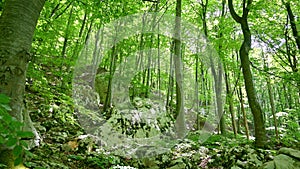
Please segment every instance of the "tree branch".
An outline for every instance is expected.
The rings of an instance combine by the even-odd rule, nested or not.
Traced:
[[[161,1],[157,0],[143,0],[144,2],[148,2],[159,3]]]
[[[242,18],[239,16],[238,15],[235,11],[234,9],[232,0],[228,0],[228,4],[230,12],[233,18],[236,22],[241,23],[242,22]]]
[[[286,2],[285,5],[287,9],[288,15],[290,20],[290,24],[292,29],[293,35],[296,41],[297,46],[299,51],[300,51],[300,38],[298,34],[297,28],[295,22],[296,24],[295,19],[295,17],[293,13],[289,2]]]
[[[72,5],[73,1],[71,1],[62,12],[57,15],[54,19],[56,19],[60,17],[61,15],[65,13],[68,8]]]
[[[292,77],[286,77],[278,75],[272,72],[270,72],[266,70],[260,68],[256,66],[251,62],[250,63],[251,67],[252,67],[257,70],[257,71],[262,72],[266,74],[271,75],[277,78],[289,81],[293,81],[295,82],[298,80]],[[287,74],[291,74],[294,72],[287,72]],[[291,84],[296,87],[298,86],[292,83]]]

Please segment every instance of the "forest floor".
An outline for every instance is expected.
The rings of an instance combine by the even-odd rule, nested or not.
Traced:
[[[200,143],[200,135],[198,131],[190,132],[188,136],[167,152],[155,156],[144,158],[128,158],[112,154],[106,152],[89,137],[83,137],[88,136],[79,124],[76,115],[74,115],[74,108],[71,97],[60,93],[42,92],[37,93],[27,91],[26,99],[32,119],[36,127],[42,138],[39,146],[31,149],[30,153],[27,153],[25,159],[25,166],[29,168],[58,168],[69,169],[101,168],[105,169],[110,168],[147,168],[156,169],[165,168],[169,169],[186,168],[213,168],[217,169],[226,168],[236,169],[241,168],[262,168],[271,169],[296,168],[300,168],[300,161],[299,140],[295,140],[293,135],[282,137],[279,144],[275,139],[270,139],[268,143],[264,149],[256,148],[252,140],[247,140],[243,135],[239,134],[235,136],[229,130],[227,135],[213,135],[207,139],[204,143]],[[291,147],[289,149],[282,147]]]

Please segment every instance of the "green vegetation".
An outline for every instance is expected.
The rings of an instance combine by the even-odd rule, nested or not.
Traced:
[[[201,168],[224,169],[300,169],[300,76],[299,72],[300,40],[300,2],[288,0],[245,0],[241,2],[236,0],[128,0],[124,1],[110,0],[0,0],[0,168],[9,169],[42,168],[87,169],[93,168],[110,169],[162,169]]]

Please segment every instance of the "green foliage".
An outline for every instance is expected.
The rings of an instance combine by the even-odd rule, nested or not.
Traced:
[[[1,15],[3,8],[4,4],[4,0],[1,0],[0,3],[0,15]]]
[[[278,126],[280,141],[283,146],[289,147],[300,148],[300,141],[299,143],[300,137],[300,133],[299,131],[300,127],[298,123],[298,110],[296,109],[286,109],[285,111],[279,112],[275,114],[275,116],[278,121]],[[272,142],[276,142],[276,138],[275,137],[271,137]],[[267,128],[267,130],[274,130],[274,127],[269,127],[271,128]]]
[[[227,134],[226,136],[216,135],[212,135],[203,145],[209,149],[210,159],[211,159],[208,163],[209,168],[220,166],[227,168],[250,168],[248,169],[255,168],[259,167],[271,156],[276,152],[260,149],[255,148],[252,143],[248,141],[243,137],[239,136],[239,135],[235,138],[233,134]]]
[[[13,156],[15,159],[15,165],[22,163],[23,159],[23,153],[29,153],[26,149],[28,146],[26,142],[24,141],[27,139],[33,138],[34,134],[32,132],[28,131],[23,131],[21,127],[25,125],[9,114],[9,111],[11,111],[11,109],[9,105],[10,101],[9,97],[3,94],[0,94],[0,145],[4,146],[5,149],[9,149],[12,150]]]
[[[25,162],[26,166],[33,168],[87,168],[96,168],[105,169],[109,168],[114,165],[121,163],[119,157],[107,155],[102,153],[104,152],[95,151],[88,153],[79,149],[74,149],[74,151],[70,151],[62,147],[66,145],[60,144],[44,144],[36,150],[35,148],[33,155],[29,157],[27,157],[29,162]]]
[[[72,83],[73,69],[77,58],[91,31],[99,28],[113,20],[127,15],[139,12],[154,11],[156,3],[141,1],[126,1],[126,3],[116,0],[111,1],[87,0],[77,1],[55,0],[46,2],[36,29],[32,50],[34,56],[28,67],[26,87],[26,102],[31,116],[43,138],[41,147],[31,150],[33,154],[27,156],[27,166],[31,168],[103,168],[133,166],[137,168],[208,168],[218,168],[222,167],[235,168],[255,168],[263,164],[275,151],[265,151],[252,147],[252,141],[248,141],[239,135],[236,138],[231,134],[225,136],[213,135],[201,145],[201,134],[196,132],[192,133],[169,152],[149,159],[127,159],[97,152],[94,147],[92,153],[80,147],[73,150],[65,145],[68,141],[84,132],[77,119],[76,115],[77,111],[72,100]],[[251,8],[251,12],[249,16],[250,28],[255,36],[254,50],[261,47],[268,48],[263,51],[269,56],[270,64],[269,73],[252,69],[259,97],[267,116],[269,103],[266,98],[264,82],[266,76],[280,75],[284,80],[274,84],[277,109],[281,109],[287,112],[287,116],[279,118],[280,140],[283,145],[290,147],[299,147],[300,133],[296,118],[299,114],[295,102],[298,98],[297,91],[290,82],[299,82],[299,73],[291,72],[289,66],[283,58],[288,58],[285,49],[283,27],[286,27],[286,13],[280,1],[274,1],[276,5],[257,0]],[[159,77],[156,70],[151,70],[150,75],[151,81],[149,86],[146,81],[148,75],[146,69],[136,74],[131,81],[129,88],[129,94],[132,104],[136,110],[129,112],[123,112],[114,109],[102,114],[112,123],[116,130],[135,137],[150,137],[156,134],[156,130],[165,131],[172,125],[175,118],[171,113],[148,123],[140,117],[159,112],[153,98],[147,96],[153,87],[159,86],[165,97],[169,86],[169,74],[161,70]],[[236,30],[236,26],[228,12],[224,18],[220,18],[221,5],[220,1],[213,0],[208,3],[206,20],[211,42],[215,48],[222,47],[222,51],[218,51],[223,62],[227,69],[232,89],[236,89],[240,84],[243,89],[239,62],[236,58],[242,34]],[[0,123],[0,144],[5,144],[12,147],[14,155],[19,156],[23,153],[22,137],[29,137],[31,133],[25,133],[18,130],[23,126],[6,112],[10,110],[7,98],[0,96],[1,118],[6,123]],[[155,34],[144,34],[142,39],[138,34],[121,41],[116,46],[117,52],[117,64],[122,62],[134,52],[148,48],[160,48],[161,52],[166,48],[170,48],[170,38],[163,35],[158,38]],[[98,101],[96,91],[99,95],[102,104],[106,98],[109,76],[107,71],[97,75],[95,81],[95,91],[78,89],[82,91],[83,101],[92,100]],[[210,84],[211,78],[202,62],[199,71],[199,99],[202,107],[213,101],[213,88]],[[183,17],[201,29],[204,16],[200,14],[203,7],[198,1],[183,1]],[[187,49],[183,54],[183,66],[192,74],[196,72],[195,59],[196,55]],[[173,2],[162,0],[158,4],[158,10],[163,13],[174,14],[175,7]],[[262,62],[260,51],[251,53],[251,63],[255,66],[261,67]],[[109,51],[104,57],[100,65],[108,69],[111,59]],[[184,83],[192,90],[184,92],[188,95],[194,95],[194,80],[188,79],[188,83]],[[242,4],[236,0],[235,4],[238,14],[241,14]],[[291,31],[288,32],[290,48],[294,51]],[[236,92],[232,91],[235,109],[238,105]],[[298,2],[292,2],[296,17],[299,7]],[[170,59],[167,55],[161,53],[160,63]],[[144,67],[147,63],[147,58],[143,57],[139,66]],[[88,121],[94,121],[96,117],[88,114]],[[269,40],[268,44],[259,42],[260,38]],[[247,112],[248,120],[252,123],[253,119],[251,114]],[[227,124],[231,125],[226,112]],[[0,3],[0,13],[3,5],[3,0]],[[194,107],[194,99],[191,104],[186,106]],[[294,109],[284,110],[286,106]],[[285,91],[291,96],[284,96]],[[173,101],[171,107],[177,106]],[[63,55],[63,47],[67,48]],[[158,64],[153,60],[151,64]],[[78,111],[85,110],[80,107]],[[278,51],[277,47],[284,52]],[[166,66],[161,65],[161,69]],[[277,76],[274,81],[278,81]]]

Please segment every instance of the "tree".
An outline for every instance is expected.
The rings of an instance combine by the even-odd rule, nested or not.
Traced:
[[[5,94],[11,98],[11,104],[10,102],[11,110],[10,115],[14,117],[18,120],[27,124],[31,123],[29,116],[24,107],[24,102],[23,98],[25,87],[26,72],[28,63],[31,57],[30,50],[35,28],[41,11],[45,2],[44,0],[5,0],[4,8],[0,20],[0,63],[1,61],[0,70],[0,75],[1,79],[0,88],[0,93]],[[2,148],[0,154],[0,159],[5,159],[4,163],[10,168],[13,168],[14,163],[14,158],[11,150],[7,148]]]
[[[296,54],[294,53],[300,53],[300,36],[298,32],[296,23],[295,18],[295,17],[292,10],[290,5],[290,1],[284,2],[284,0],[282,0],[282,1],[286,8],[290,22],[291,27],[293,35],[294,38],[298,49],[298,52],[293,53],[292,56],[293,59],[291,60],[290,58],[289,62],[294,66],[290,66],[292,67],[292,70],[296,75],[298,71],[297,64],[298,60]],[[298,80],[297,84],[298,92],[299,97],[300,95],[300,83]],[[300,116],[298,113],[298,123],[300,126]],[[298,104],[300,103],[300,99],[298,98],[297,102]],[[287,51],[290,56],[291,54],[291,53]],[[298,108],[299,110],[299,107]]]
[[[221,132],[221,134],[226,134],[226,130],[225,121],[223,114],[223,109],[222,90],[222,74],[223,70],[222,65],[220,60],[216,60],[212,58],[215,56],[211,56],[209,57],[210,61],[211,70],[213,77],[214,81],[214,85],[216,97],[216,113],[218,117],[219,121],[220,119],[219,129]],[[200,3],[202,12],[200,14],[201,17],[203,30],[206,37],[209,37],[208,33],[207,18],[207,14],[208,0],[205,0],[205,2],[201,0],[201,1],[198,2]],[[225,5],[222,1],[222,8],[221,19],[223,19],[225,14],[224,10],[225,6]],[[219,53],[220,53],[222,46],[221,42],[219,45]],[[219,34],[217,38],[221,38],[223,36]]]
[[[176,112],[177,116],[176,121],[176,130],[178,133],[178,137],[181,138],[185,136],[185,127],[184,108],[184,95],[182,85],[183,75],[182,75],[181,46],[181,12],[182,8],[181,4],[181,0],[177,0],[176,3],[176,10],[175,29],[174,48],[174,56],[175,54],[174,61],[175,68],[176,86]]]
[[[296,24],[295,17],[292,10],[290,5],[290,1],[284,2],[284,0],[282,0],[282,1],[285,6],[287,10],[288,15],[290,20],[290,24],[292,29],[292,32],[296,42],[298,50],[300,50],[300,34],[299,36]]]
[[[252,73],[251,73],[249,57],[249,52],[251,48],[251,34],[250,29],[248,23],[248,16],[252,2],[252,0],[243,0],[243,13],[241,18],[235,11],[232,0],[228,0],[229,9],[232,16],[235,21],[240,24],[242,29],[244,40],[240,48],[239,52],[244,80],[247,96],[250,107],[252,113],[254,118],[255,136],[255,142],[257,147],[262,147],[265,145],[266,139],[266,134],[263,117],[263,113],[260,105],[256,97],[256,94],[252,78]]]

